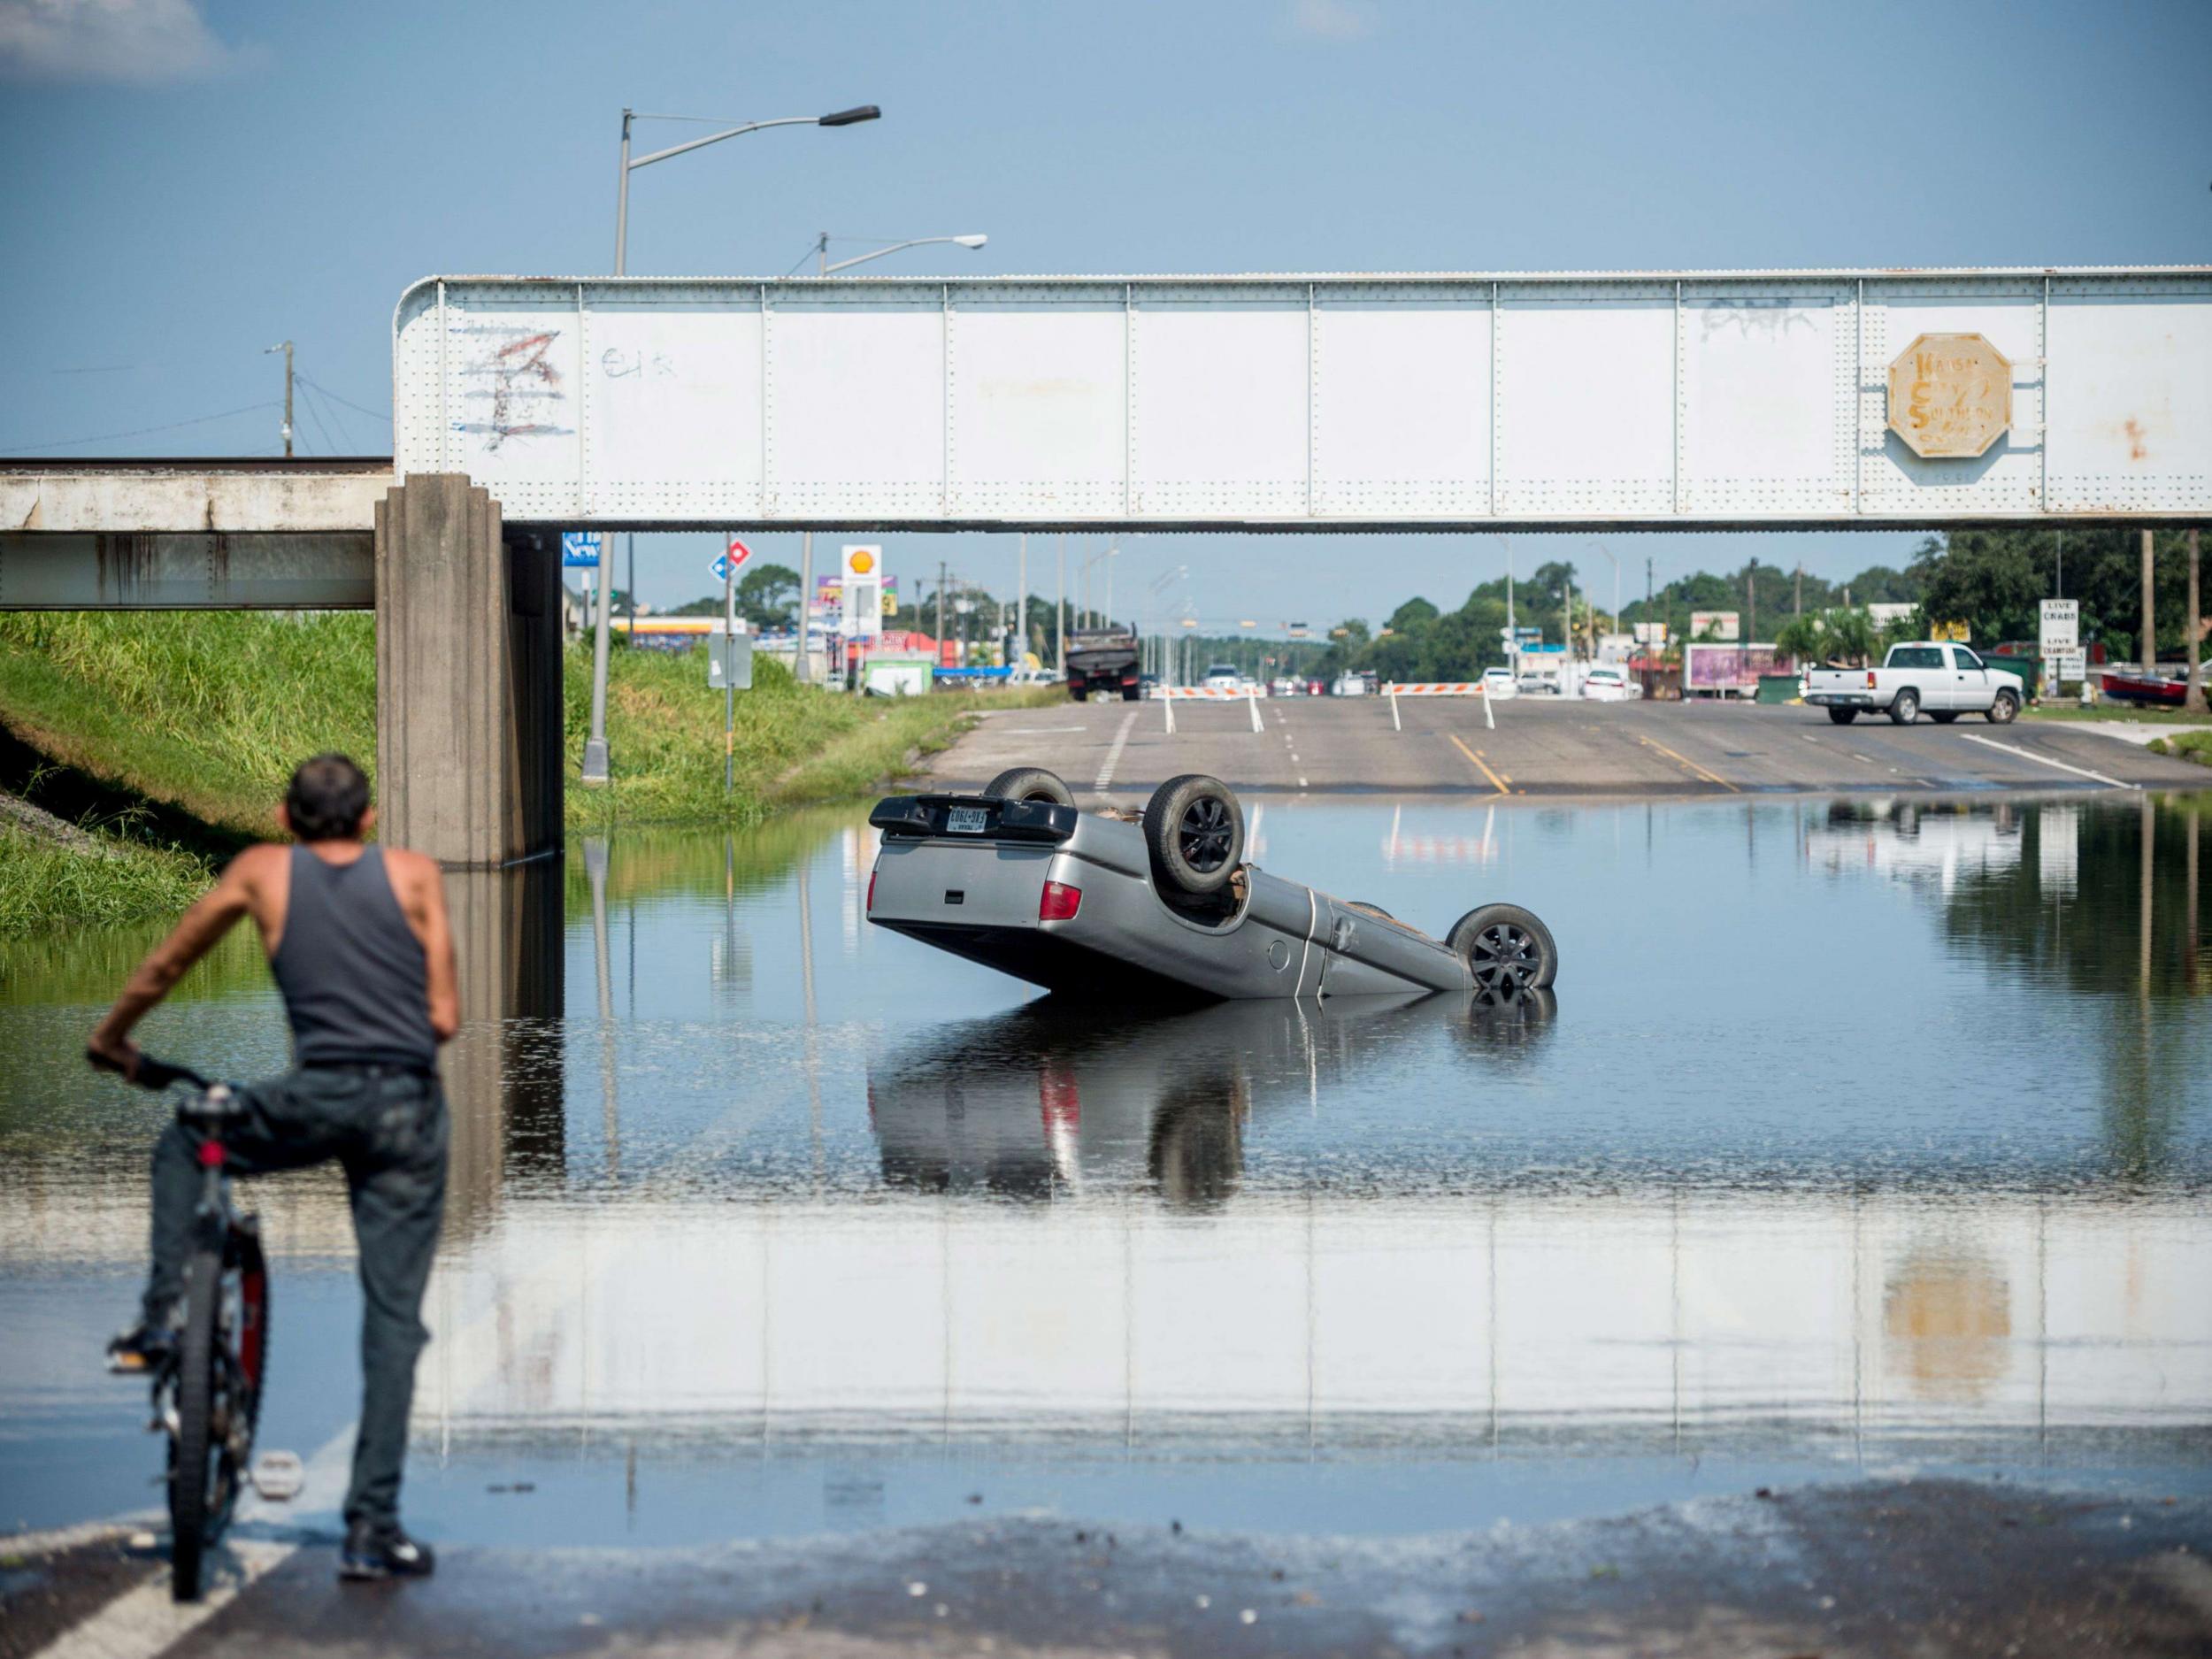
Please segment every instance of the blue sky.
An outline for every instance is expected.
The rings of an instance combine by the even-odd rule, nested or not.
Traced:
[[[408,280],[431,271],[596,273],[610,268],[619,108],[750,119],[879,103],[879,124],[760,134],[636,175],[630,268],[651,273],[781,274],[822,229],[893,237],[984,231],[987,250],[918,250],[873,268],[921,273],[1614,268],[2212,260],[2212,4],[1795,4],[1789,0],[1494,5],[1381,0],[1224,0],[1218,4],[633,4],[278,5],[215,0],[0,0],[0,199],[10,255],[0,265],[0,454],[238,454],[273,449],[280,372],[262,348],[289,334],[317,387],[296,422],[307,453],[388,449],[388,334],[391,304]],[[1124,541],[1116,597],[1187,564],[1202,617],[1375,615],[1415,591],[1449,604],[1503,565],[1495,538],[1156,537]],[[1835,535],[1613,537],[1633,594],[1648,552],[1660,574],[1765,560],[1836,576],[1907,555],[1914,537]],[[891,543],[891,568],[918,577],[944,557],[979,581],[1011,583],[1011,539],[907,537]],[[641,592],[661,603],[705,590],[706,538],[641,538]],[[1518,538],[1520,559],[1570,557],[1605,595],[1611,567],[1583,538]],[[795,537],[773,535],[758,550],[795,563]],[[652,127],[649,143],[701,129]]]

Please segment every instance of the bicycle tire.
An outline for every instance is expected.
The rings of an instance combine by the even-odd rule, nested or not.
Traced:
[[[196,1601],[200,1595],[203,1557],[210,1539],[210,1463],[215,1393],[216,1341],[223,1265],[221,1252],[204,1247],[196,1249],[187,1268],[186,1318],[180,1348],[177,1386],[177,1428],[172,1443],[168,1499],[172,1527],[172,1591],[174,1602]]]
[[[234,1402],[234,1409],[244,1415],[246,1454],[238,1465],[242,1476],[252,1464],[251,1448],[257,1428],[258,1408],[265,1388],[272,1331],[273,1300],[268,1267],[250,1216],[234,1230],[232,1237],[233,1262],[241,1277],[242,1327],[237,1333],[240,1399]]]

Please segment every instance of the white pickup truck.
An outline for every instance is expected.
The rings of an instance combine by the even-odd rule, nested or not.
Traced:
[[[2020,681],[2004,670],[1989,668],[1971,649],[1954,642],[1920,641],[1893,645],[1880,668],[1809,670],[1804,702],[1826,708],[1832,722],[1847,725],[1860,714],[1886,711],[1896,725],[1912,725],[1924,710],[1939,723],[1948,724],[1965,712],[1980,712],[1993,724],[2010,723],[2021,707]]]

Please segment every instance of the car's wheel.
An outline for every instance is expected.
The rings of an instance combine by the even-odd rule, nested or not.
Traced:
[[[1348,909],[1384,920],[1392,921],[1395,919],[1387,910],[1369,902],[1358,901],[1350,901],[1346,902]]]
[[[1991,708],[1985,713],[1985,718],[1992,724],[2004,725],[2011,723],[2018,715],[2020,704],[2018,695],[2008,688],[1998,692]]]
[[[1077,803],[1069,785],[1048,770],[1034,767],[1015,767],[1001,772],[984,787],[983,793],[987,797],[1018,801],[1042,801],[1071,807]]]
[[[1910,726],[1916,720],[1920,708],[1917,693],[1908,689],[1898,692],[1890,707],[1889,717],[1894,725]]]
[[[1122,700],[1126,702],[1139,700],[1141,695],[1140,688],[1125,687],[1121,692]]]
[[[1828,717],[1834,725],[1847,726],[1854,722],[1858,712],[1855,708],[1832,706],[1827,710]]]
[[[1954,710],[1932,711],[1930,717],[1936,724],[1947,725],[1954,723],[1958,718],[1958,712]]]
[[[1493,1005],[1512,1002],[1527,992],[1547,988],[1553,983],[1558,966],[1557,948],[1548,928],[1533,913],[1517,906],[1501,903],[1483,906],[1463,916],[1447,934],[1447,945],[1466,959],[1473,973],[1478,1001]]]
[[[1243,857],[1245,833],[1240,807],[1230,787],[1217,779],[1201,774],[1185,774],[1167,780],[1153,793],[1143,811],[1142,827],[1156,879],[1162,885],[1187,896],[1209,896],[1225,889]]]
[[[1079,702],[1087,701],[1087,689],[1080,687],[1071,687],[1071,695],[1073,700]]]

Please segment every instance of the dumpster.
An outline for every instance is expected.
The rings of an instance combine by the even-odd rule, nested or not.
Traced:
[[[1762,674],[1758,676],[1755,701],[1763,704],[1783,704],[1799,700],[1802,695],[1802,679],[1796,673],[1784,674]]]

